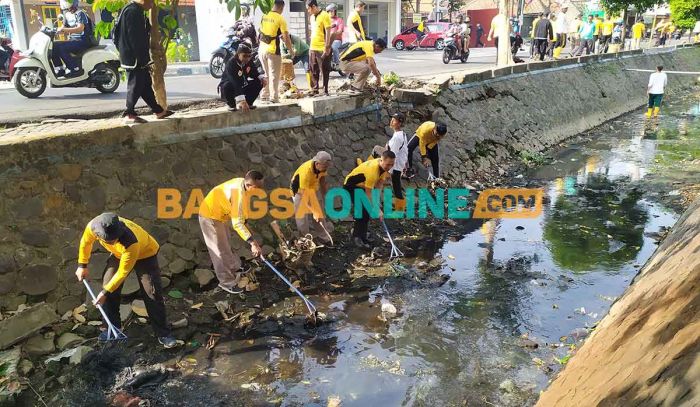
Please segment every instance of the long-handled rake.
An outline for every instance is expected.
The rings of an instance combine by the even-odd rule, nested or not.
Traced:
[[[118,328],[114,326],[106,314],[101,304],[97,303],[96,307],[100,312],[104,320],[107,325],[107,339],[104,341],[123,341],[128,339],[126,335]],[[92,290],[87,281],[83,278],[83,282],[91,298],[95,303],[96,297]]]
[[[390,259],[401,257],[405,256],[404,255],[398,248],[395,244],[393,239],[388,229],[386,222],[382,219],[382,223],[388,238],[391,245],[391,248]]]
[[[265,258],[261,255],[260,257],[265,264],[279,277],[303,300],[309,312],[308,322],[314,326],[317,324],[318,318],[318,314],[317,310],[315,306],[307,297],[302,294],[300,290],[296,287],[281,273]]]

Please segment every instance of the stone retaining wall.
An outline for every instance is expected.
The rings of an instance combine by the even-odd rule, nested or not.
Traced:
[[[5,140],[0,143],[0,237],[0,312],[16,309],[19,304],[47,301],[60,315],[82,302],[84,289],[73,278],[80,235],[86,223],[96,214],[110,209],[141,224],[161,242],[161,265],[165,274],[191,277],[193,269],[211,267],[196,220],[157,220],[155,211],[157,188],[177,188],[183,191],[183,206],[191,188],[206,190],[249,169],[261,169],[267,176],[267,187],[287,186],[294,169],[321,148],[333,153],[337,159],[330,172],[332,184],[340,184],[343,175],[352,168],[356,157],[365,157],[373,145],[387,142],[386,109],[379,123],[374,111],[346,117],[332,109],[324,111],[325,117],[310,118],[291,107],[286,110],[256,110],[259,120],[270,121],[272,130],[242,134],[233,127],[241,125],[229,113],[217,115],[216,128],[200,134],[196,123],[206,123],[202,118],[182,119],[152,126],[116,127],[57,137],[25,137],[13,144]],[[391,103],[388,110],[403,109],[409,118],[406,129],[410,135],[422,120],[432,118],[445,120],[450,128],[447,139],[441,145],[443,174],[456,181],[466,181],[474,175],[503,171],[503,166],[522,150],[544,150],[580,132],[640,106],[645,101],[646,73],[622,72],[624,67],[652,68],[661,63],[669,69],[692,70],[700,58],[700,48],[689,48],[670,53],[635,57],[494,78],[468,85],[459,80],[440,92],[430,105],[413,106],[409,103]],[[696,78],[691,77],[670,77],[670,91],[681,89]],[[93,257],[92,277],[99,277],[106,255],[100,252]],[[270,243],[273,236],[265,220],[252,225]],[[240,239],[233,239],[233,246],[241,247]],[[356,109],[363,104],[344,103]],[[135,281],[131,279],[126,284],[133,289]]]

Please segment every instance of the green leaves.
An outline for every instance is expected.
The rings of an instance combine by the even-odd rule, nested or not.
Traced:
[[[175,299],[181,299],[183,298],[183,294],[181,291],[177,290],[171,290],[170,292],[169,290],[168,296]]]
[[[630,6],[634,6],[636,10],[644,11],[653,7],[656,5],[662,4],[665,2],[661,0],[601,0],[601,4],[606,11],[620,15],[622,11],[627,10]]]
[[[671,11],[671,16],[676,26],[683,29],[692,29],[694,26],[696,21],[700,20],[700,0],[670,0],[669,4]]]
[[[103,21],[99,21],[95,26],[95,36],[98,38],[103,37],[101,38],[106,38],[109,36],[114,25],[114,22],[110,22],[108,23]]]
[[[164,18],[164,24],[167,29],[171,31],[175,30],[178,27],[178,23],[176,19],[170,15],[169,15]]]

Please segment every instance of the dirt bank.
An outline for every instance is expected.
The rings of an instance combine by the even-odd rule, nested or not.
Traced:
[[[698,406],[700,401],[697,385],[700,381],[700,335],[700,320],[698,314],[700,301],[700,199],[688,209],[626,292],[612,307],[609,314],[603,319],[591,336],[549,388],[541,396],[537,406]]]

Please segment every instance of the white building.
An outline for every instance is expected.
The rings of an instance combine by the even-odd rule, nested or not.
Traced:
[[[207,60],[213,51],[219,47],[224,39],[224,31],[235,22],[235,14],[228,12],[226,5],[213,0],[195,0],[195,6],[200,55],[200,60]],[[381,0],[379,1],[365,1],[367,7],[362,17],[364,27],[368,36],[372,38],[385,38],[389,41],[401,30],[401,0]],[[306,12],[305,1],[287,1],[283,14],[287,21],[291,33],[303,37],[307,36],[305,24]],[[339,16],[346,19],[355,4],[354,0],[341,0],[337,2]],[[258,28],[262,15],[258,9],[254,13],[254,19]],[[332,2],[319,3],[323,8]]]

